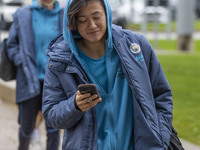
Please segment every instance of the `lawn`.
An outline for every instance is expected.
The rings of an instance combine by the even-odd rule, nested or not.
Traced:
[[[188,54],[166,55],[158,55],[158,57],[160,61],[169,82],[171,86],[173,95],[174,109],[173,108],[174,117],[173,124],[176,130],[178,131],[180,138],[184,139],[196,144],[200,145],[200,54],[196,53],[194,54]]]
[[[177,48],[177,40],[158,40],[158,44],[156,49],[159,50],[176,50]],[[196,52],[200,52],[200,40],[195,40],[193,41],[194,51]],[[152,45],[154,46],[154,40],[151,39],[149,40]]]
[[[134,31],[136,30],[140,31],[142,27],[142,26],[143,25],[139,24],[128,23],[126,27],[127,28]],[[160,32],[166,32],[167,26],[167,24],[163,24],[162,23],[158,24],[159,33]],[[194,31],[200,31],[200,18],[199,20],[195,20],[194,23]],[[147,23],[147,25],[146,30],[149,31],[154,31],[154,25],[155,27],[154,23]],[[176,22],[177,21],[172,21],[170,25],[172,33],[173,32],[177,31],[176,30],[176,25],[177,27]]]
[[[128,23],[126,27],[127,28],[134,31],[137,30],[137,31],[141,30],[142,26],[143,25],[139,24]],[[160,32],[165,32],[167,27],[167,24],[158,24],[159,33]],[[147,23],[146,30],[149,31],[154,31],[154,28],[155,24],[153,23]],[[172,22],[171,23],[171,30],[172,32],[176,31],[176,22],[174,21]],[[199,29],[198,26],[197,28]]]

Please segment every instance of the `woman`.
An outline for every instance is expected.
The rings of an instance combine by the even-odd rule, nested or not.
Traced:
[[[152,47],[149,43],[143,36],[135,34],[118,26],[112,25],[112,16],[110,7],[107,0],[69,0],[66,5],[65,9],[63,34],[50,43],[48,50],[49,60],[45,78],[44,86],[43,105],[42,109],[45,120],[53,127],[65,129],[63,140],[63,149],[67,150],[72,149],[78,149],[129,150],[133,149],[138,150],[156,150],[167,149],[170,139],[172,119],[172,96],[170,87]],[[78,89],[78,85],[85,83],[92,83],[96,85],[100,96],[97,100],[93,100],[98,96],[87,93],[82,95]]]
[[[45,52],[51,40],[58,36],[62,31],[63,19],[63,10],[58,2],[54,0],[33,0],[32,5],[23,6],[14,13],[13,18],[13,23],[10,29],[9,36],[7,42],[7,46],[9,58],[13,61],[17,69],[16,78],[17,83],[16,90],[16,102],[19,106],[19,122],[20,126],[19,133],[19,150],[27,150],[29,146],[30,140],[35,126],[35,122],[37,114],[41,109],[42,103],[43,83],[46,66],[48,57],[46,56]],[[48,125],[46,125],[47,137],[47,142],[46,150],[57,150],[59,145],[59,130],[55,129]]]

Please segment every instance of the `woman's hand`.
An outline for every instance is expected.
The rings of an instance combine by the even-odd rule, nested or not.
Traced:
[[[101,98],[96,99],[97,97],[97,94],[95,94],[91,96],[91,95],[90,93],[82,94],[78,91],[77,91],[76,95],[75,102],[78,107],[82,112],[86,112],[88,110],[93,107],[100,102],[101,102],[102,99]],[[95,98],[96,100],[94,100]]]

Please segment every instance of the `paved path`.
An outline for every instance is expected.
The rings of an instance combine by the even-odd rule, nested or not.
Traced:
[[[1,100],[0,101],[0,140],[0,150],[17,150],[18,142],[17,133],[18,135],[18,130],[19,126],[17,122],[18,114],[18,110],[17,105],[16,105],[12,103]],[[185,150],[200,150],[200,147],[182,140]],[[43,123],[42,126],[40,128],[42,133],[41,134],[41,140],[43,149],[41,150],[45,150],[46,139],[45,134],[45,128]],[[61,143],[60,145],[60,150],[61,150]]]
[[[17,105],[14,104],[6,101],[0,100],[0,150],[17,150],[18,144],[18,132],[19,126],[17,122],[18,120],[18,109]],[[41,134],[41,138],[42,150],[45,150],[46,140],[46,132],[44,123],[42,123],[41,127],[40,125]],[[64,131],[61,131],[61,137],[63,132]],[[61,150],[61,143],[60,146],[59,150]],[[61,138],[62,140],[62,137]]]

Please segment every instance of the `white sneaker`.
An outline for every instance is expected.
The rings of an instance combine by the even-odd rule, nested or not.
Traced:
[[[40,141],[31,141],[31,146],[30,144],[31,148],[30,146],[31,150],[42,150],[42,147]]]
[[[39,128],[35,129],[34,128],[32,135],[31,139],[33,140],[31,141],[39,141],[40,139],[40,132]]]

